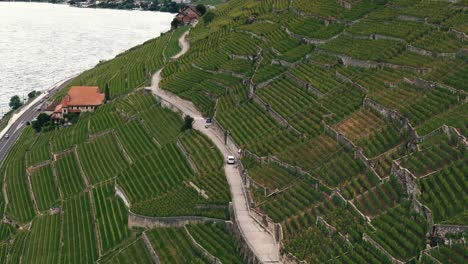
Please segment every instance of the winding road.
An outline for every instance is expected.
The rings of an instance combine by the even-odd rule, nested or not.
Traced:
[[[224,167],[226,176],[229,184],[233,200],[233,207],[240,229],[252,250],[262,263],[279,263],[279,251],[280,245],[275,241],[274,237],[257,223],[249,214],[249,210],[244,192],[242,178],[236,165],[225,165]],[[175,106],[186,115],[189,115],[194,118],[194,123],[193,128],[208,136],[216,145],[225,157],[229,155],[237,156],[237,150],[234,145],[224,145],[224,136],[221,131],[211,128],[205,128],[205,120],[202,115],[191,102],[183,99],[168,91],[160,89],[159,84],[161,77],[161,70],[153,74],[151,85],[152,92],[157,96]],[[183,34],[179,40],[179,45],[182,49],[174,58],[178,58],[187,52],[189,48],[189,44],[186,38],[189,31]]]

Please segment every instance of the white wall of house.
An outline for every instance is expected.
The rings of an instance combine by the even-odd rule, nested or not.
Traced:
[[[90,112],[95,110],[96,108],[96,106],[69,106],[68,108],[63,108],[61,113],[66,114],[68,109],[70,111],[73,110],[80,110],[82,112]]]

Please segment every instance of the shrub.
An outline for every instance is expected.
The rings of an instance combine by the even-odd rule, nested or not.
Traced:
[[[212,12],[208,12],[203,16],[203,20],[206,25],[212,22],[215,17],[215,14]]]
[[[191,116],[187,115],[184,119],[184,123],[181,129],[182,132],[184,132],[184,131],[192,129],[192,125],[194,121],[194,120]]]

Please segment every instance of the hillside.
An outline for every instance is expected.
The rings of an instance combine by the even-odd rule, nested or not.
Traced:
[[[4,220],[0,227],[0,258],[2,263],[51,263],[62,262],[85,263],[151,263],[156,256],[162,263],[210,263],[216,257],[224,263],[253,262],[255,245],[243,228],[243,219],[236,210],[239,196],[246,200],[247,213],[268,230],[279,247],[280,260],[285,263],[307,262],[370,263],[412,262],[429,263],[466,263],[468,252],[465,242],[468,222],[467,168],[468,4],[464,1],[339,0],[232,0],[210,11],[194,28],[183,27],[151,40],[89,70],[74,79],[70,85],[95,85],[109,88],[112,100],[93,113],[82,114],[76,124],[50,132],[36,133],[28,126],[0,167],[3,178],[2,213]],[[212,126],[204,129],[201,117],[196,116],[195,130],[181,132],[186,107],[176,103],[190,101],[204,116],[213,118]],[[188,225],[163,227],[147,223],[178,222],[185,217],[198,220]],[[225,151],[235,152],[240,159],[236,167],[224,166]],[[188,31],[189,50],[179,58],[179,38]],[[242,191],[237,194],[230,169],[243,178]],[[64,90],[52,99],[57,100],[66,95]],[[168,94],[172,99],[162,98],[161,93]]]

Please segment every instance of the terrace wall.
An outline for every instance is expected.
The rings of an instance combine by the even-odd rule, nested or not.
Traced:
[[[186,233],[186,234],[190,239],[193,244],[201,251],[203,255],[207,257],[210,261],[211,263],[216,264],[221,263],[221,261],[210,253],[202,246],[196,241],[190,233],[188,229],[184,225],[184,229]]]
[[[407,144],[408,150],[413,150],[417,148],[418,136],[417,132],[411,124],[408,118],[402,116],[396,111],[392,109],[387,108],[370,99],[366,97],[363,102],[363,106],[374,111],[378,114],[383,117],[399,124],[402,128],[404,130],[409,133],[409,139]]]
[[[179,139],[178,138],[176,143],[178,147],[184,154],[190,166],[194,171],[198,173],[198,169],[196,165],[191,158],[190,154],[188,152],[185,148],[181,143]]]
[[[134,213],[130,211],[128,213],[128,228],[137,227],[141,227],[151,229],[151,228],[166,227],[182,227],[188,224],[198,224],[210,222],[219,223],[225,223],[226,221],[221,219],[217,219],[204,217],[194,216],[167,217],[152,217],[140,215]]]
[[[392,164],[391,170],[391,174],[393,174],[406,192],[407,195],[411,198],[411,197],[415,197],[420,194],[420,192],[416,182],[416,178],[414,174],[413,174],[407,169],[401,166],[399,162],[395,159]]]
[[[116,194],[116,196],[120,197],[123,201],[126,207],[129,208],[131,207],[130,199],[127,197],[123,189],[116,183],[115,183],[114,187]]]
[[[451,225],[437,224],[433,226],[432,232],[433,236],[440,237],[445,239],[446,235],[449,234],[459,233],[466,232],[464,233],[468,232],[468,226],[464,225]]]
[[[245,238],[245,236],[239,226],[238,220],[236,219],[234,211],[232,205],[232,203],[230,203],[229,210],[231,218],[232,225],[230,225],[231,229],[231,232],[234,236],[239,245],[240,252],[243,257],[245,262],[251,264],[260,264],[261,262],[260,260],[252,249],[248,242]]]
[[[444,133],[445,134],[450,138],[454,137],[456,138],[458,143],[465,146],[467,149],[468,147],[468,141],[465,136],[460,133],[456,128],[450,127],[446,125],[442,125],[442,126],[434,130],[428,134],[423,136],[418,137],[418,142],[423,142],[432,137],[436,135]]]
[[[429,224],[429,227],[432,228],[434,224],[434,222],[432,212],[428,207],[422,204],[419,200],[415,199],[413,199],[412,202],[412,207],[413,209],[427,220]]]
[[[298,78],[294,75],[289,72],[286,72],[286,76],[292,79],[297,83],[300,85],[304,88],[312,92],[318,96],[318,97],[322,97],[324,96],[317,88],[313,87],[313,85]]]
[[[439,53],[426,50],[421,48],[415,47],[409,44],[406,45],[407,50],[411,51],[424,56],[440,58],[454,58],[456,57],[456,53]]]
[[[158,264],[160,263],[159,259],[150,241],[145,232],[143,232],[142,237],[142,239],[145,245],[150,253],[151,256],[153,260],[153,263]]]
[[[272,109],[270,105],[265,102],[258,96],[254,93],[253,95],[252,93],[252,98],[256,103],[264,108],[269,114],[272,117],[279,123],[283,126],[289,128],[290,126],[286,119],[285,119],[278,113]]]
[[[380,244],[375,241],[369,236],[365,233],[363,233],[363,240],[368,242],[378,249],[381,252],[389,258],[392,262],[393,263],[398,264],[402,264],[406,262],[404,262],[399,260],[394,257],[383,248]]]
[[[388,68],[404,70],[411,71],[420,74],[424,74],[428,73],[431,69],[427,68],[416,68],[408,66],[392,64],[392,63],[377,62],[373,61],[355,59],[349,56],[321,50],[318,47],[316,50],[317,52],[327,54],[339,58],[342,62],[344,66],[351,66],[363,68]]]

